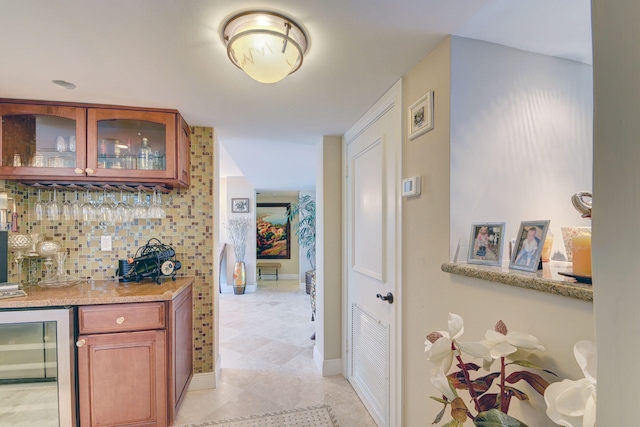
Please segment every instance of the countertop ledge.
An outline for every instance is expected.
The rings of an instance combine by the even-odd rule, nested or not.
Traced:
[[[513,270],[503,267],[455,263],[443,263],[441,267],[442,271],[449,273],[500,283],[507,285],[535,290],[547,293],[593,302],[593,292],[592,285],[579,283],[571,278],[559,275],[557,271],[570,271],[570,263],[558,262],[543,263],[543,270],[535,273]]]
[[[186,288],[194,283],[194,277],[177,277],[174,282],[169,278],[165,279],[159,284],[147,279],[137,282],[119,282],[112,280],[89,280],[70,286],[50,287],[35,285],[23,287],[28,296],[23,297],[0,299],[0,309],[73,306],[143,302],[158,301],[171,301],[176,297]]]

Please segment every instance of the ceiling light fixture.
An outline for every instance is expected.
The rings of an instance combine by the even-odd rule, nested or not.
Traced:
[[[223,26],[223,38],[227,46],[228,57],[234,64],[256,81],[268,84],[277,82],[299,69],[303,61],[303,56],[307,49],[307,36],[298,24],[284,15],[267,11],[251,11],[238,14],[229,19]]]

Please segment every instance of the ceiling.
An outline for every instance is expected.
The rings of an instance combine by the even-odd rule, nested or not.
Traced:
[[[214,127],[229,156],[223,163],[222,175],[244,174],[257,189],[313,189],[316,167],[309,159],[323,135],[343,135],[388,88],[422,59],[449,34],[483,40],[591,64],[590,0],[253,0],[0,0],[0,97],[82,102],[178,109],[190,125]],[[311,41],[301,69],[277,84],[266,85],[255,82],[229,62],[220,34],[222,24],[234,13],[249,9],[268,9],[288,15],[303,26]],[[78,87],[73,90],[61,89],[50,82],[56,79],[72,82]]]

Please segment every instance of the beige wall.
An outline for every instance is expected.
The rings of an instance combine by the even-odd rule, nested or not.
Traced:
[[[637,425],[637,417],[634,412],[639,394],[637,385],[640,380],[640,374],[636,368],[640,346],[640,336],[637,332],[640,321],[638,306],[640,299],[640,263],[639,228],[640,194],[637,189],[640,182],[640,129],[637,122],[640,117],[640,30],[637,24],[640,20],[640,3],[636,1],[614,2],[603,0],[593,0],[594,73],[595,109],[594,147],[593,265],[596,330],[598,339],[598,383],[597,426]]]
[[[318,160],[316,198],[317,205],[316,232],[317,236],[316,273],[317,296],[316,339],[314,358],[323,374],[336,374],[342,371],[341,353],[342,349],[342,318],[341,314],[342,300],[342,243],[341,239],[342,207],[342,138],[337,136],[325,136],[322,143],[318,145]]]
[[[426,335],[432,331],[446,329],[448,312],[460,314],[465,320],[465,341],[482,340],[485,332],[499,320],[503,320],[511,331],[521,331],[536,335],[547,349],[542,355],[539,363],[559,374],[561,378],[578,377],[580,373],[572,354],[573,342],[582,339],[594,339],[592,303],[476,279],[451,275],[440,270],[441,263],[449,261],[450,193],[450,157],[450,75],[451,42],[448,38],[406,75],[403,84],[405,109],[428,90],[434,90],[435,129],[413,140],[404,139],[404,163],[403,176],[422,175],[422,196],[403,200],[403,282],[404,396],[404,425],[411,426],[431,423],[442,406],[428,398],[436,393],[429,379],[430,363],[425,359],[423,343]],[[532,399],[531,404],[512,403],[510,413],[530,425],[541,426],[553,425],[544,415],[544,401],[525,384],[522,388]]]

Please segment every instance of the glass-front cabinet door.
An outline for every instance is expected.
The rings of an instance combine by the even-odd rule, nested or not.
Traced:
[[[80,175],[84,176],[86,153],[86,112],[85,108],[46,105],[16,104],[0,104],[0,176],[9,178],[13,177],[41,179],[54,179]]]
[[[112,180],[135,182],[137,180],[151,181],[155,179],[159,181],[175,178],[176,152],[176,114],[160,112],[89,108],[87,118],[87,175],[108,178]]]

